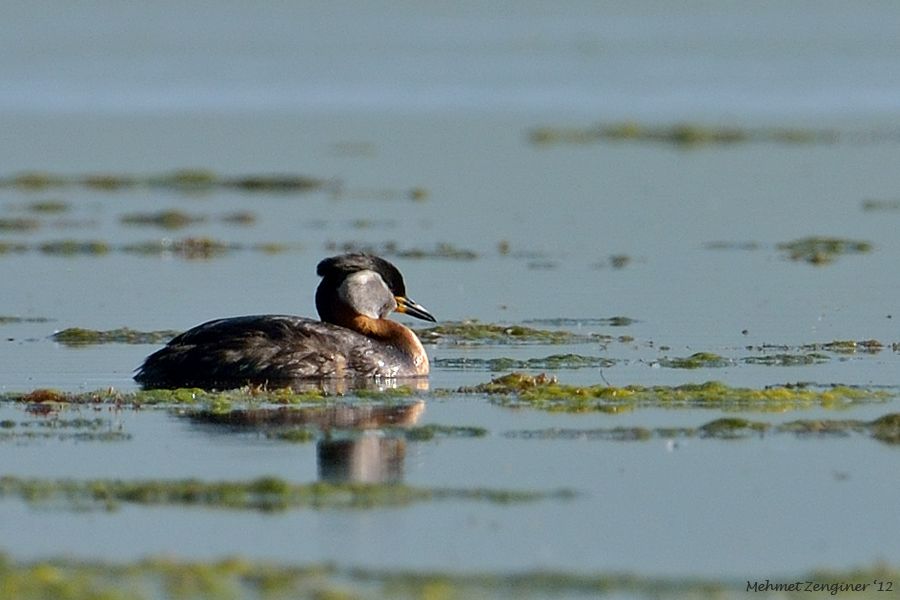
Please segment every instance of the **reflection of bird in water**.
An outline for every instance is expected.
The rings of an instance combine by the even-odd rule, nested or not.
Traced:
[[[278,432],[295,430],[299,425],[304,431],[319,430],[321,434],[316,444],[319,478],[324,481],[339,482],[395,482],[403,480],[406,441],[401,431],[414,425],[424,412],[425,404],[421,399],[414,402],[388,405],[342,403],[335,405],[304,408],[289,407],[242,409],[223,412],[211,410],[191,412],[186,415],[201,428],[210,427],[231,436],[236,431],[274,432],[276,438]]]
[[[318,263],[317,274],[323,278],[316,292],[316,305],[321,321],[294,316],[264,315],[219,319],[194,327],[171,340],[165,347],[150,355],[136,373],[135,379],[145,387],[173,388],[178,387],[227,388],[248,384],[284,383],[307,379],[397,377],[417,377],[429,374],[429,361],[421,343],[412,330],[386,317],[393,311],[430,321],[436,320],[427,310],[406,297],[405,284],[399,271],[389,261],[367,254],[347,254],[326,259]]]
[[[406,440],[401,437],[387,437],[369,432],[364,432],[355,437],[346,439],[322,440],[317,443],[317,458],[319,478],[323,481],[336,482],[384,483],[392,483],[402,481],[406,451]]]

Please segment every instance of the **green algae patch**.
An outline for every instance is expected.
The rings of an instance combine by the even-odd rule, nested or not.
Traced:
[[[25,218],[0,218],[0,232],[18,232],[18,233],[34,231],[40,227],[40,223],[37,219]]]
[[[175,257],[190,260],[207,260],[224,256],[233,252],[250,251],[265,254],[276,254],[301,249],[300,245],[293,243],[265,242],[253,244],[245,244],[225,241],[207,237],[186,237],[181,239],[172,239],[166,238],[119,245],[113,245],[101,240],[56,240],[35,244],[6,242],[0,241],[0,254],[35,252],[59,256],[103,256],[113,252],[117,252],[142,256]]]
[[[830,359],[828,354],[846,355],[859,354],[877,354],[889,347],[895,350],[896,344],[886,344],[876,339],[858,340],[848,339],[844,340],[834,340],[826,342],[816,342],[795,346],[765,344],[758,346],[748,346],[747,350],[754,350],[766,353],[760,356],[743,358],[742,362],[753,364],[774,364],[788,366],[793,366],[826,362]]]
[[[478,259],[478,252],[456,246],[445,242],[441,242],[430,248],[415,247],[411,248],[401,248],[399,243],[391,241],[380,244],[361,243],[354,241],[339,243],[332,241],[325,244],[326,250],[330,252],[355,253],[365,253],[388,257],[393,257],[407,259],[441,259],[465,261]]]
[[[190,237],[177,240],[166,239],[126,245],[121,248],[123,252],[132,254],[158,256],[167,256],[172,255],[191,260],[206,260],[222,256],[232,251],[241,249],[240,245],[206,237]]]
[[[15,563],[0,554],[0,600],[146,600],[156,598],[179,600],[217,600],[285,598],[320,600],[357,597],[340,595],[346,586],[339,582],[334,568],[326,565],[280,566],[251,562],[235,558],[212,562],[179,562],[169,558],[146,559],[135,563],[92,563],[68,559],[30,563]]]
[[[0,315],[0,325],[27,323],[43,323],[50,322],[54,320],[46,317],[24,317],[8,315]]]
[[[77,240],[58,240],[56,241],[50,241],[39,244],[37,248],[41,253],[50,255],[71,257],[72,256],[100,256],[107,255],[113,248],[107,243],[100,240],[89,240],[85,241]]]
[[[165,408],[191,407],[200,411],[189,416],[197,416],[198,420],[226,424],[252,424],[254,419],[259,423],[271,413],[268,408],[250,409],[246,407],[263,407],[271,405],[288,408],[310,406],[331,406],[346,397],[359,399],[355,407],[366,406],[375,410],[382,407],[390,409],[407,407],[410,403],[405,400],[414,393],[409,389],[361,390],[350,388],[332,391],[321,387],[280,388],[244,387],[224,391],[206,390],[198,388],[148,389],[126,392],[119,391],[112,388],[87,392],[73,392],[50,389],[36,389],[29,392],[0,392],[0,402],[14,402],[32,405],[60,406],[67,405],[104,404],[120,408],[154,406]],[[290,416],[272,413],[271,419],[290,425]],[[238,422],[246,416],[246,423]]]
[[[830,436],[847,436],[854,432],[861,432],[865,430],[867,424],[863,422],[855,420],[803,419],[787,422],[779,426],[778,431],[789,432],[802,436],[815,436],[819,437]]]
[[[878,199],[866,199],[861,202],[861,206],[862,210],[867,212],[874,211],[900,211],[900,200],[894,199],[890,200]]]
[[[707,423],[698,428],[701,437],[730,438],[742,437],[750,433],[757,433],[765,431],[769,426],[765,423],[757,422],[741,418],[729,417],[724,417]]]
[[[279,564],[249,560],[237,557],[207,562],[179,560],[169,557],[143,559],[137,562],[95,562],[61,559],[21,562],[0,554],[0,600],[145,600],[162,597],[177,600],[233,600],[237,598],[256,600],[283,598],[302,600],[442,600],[548,598],[703,598],[727,600],[747,597],[751,581],[720,578],[663,578],[632,574],[541,569],[514,571],[407,570],[339,567],[334,564]],[[801,582],[797,592],[776,592],[788,597],[828,596],[860,598],[880,598],[889,595],[887,585],[900,579],[900,571],[885,564],[849,571],[823,571],[786,576],[784,582]],[[807,582],[820,586],[818,595],[801,590]]]
[[[46,172],[38,171],[26,171],[6,178],[0,179],[0,186],[7,187],[13,187],[28,191],[39,191],[48,188],[66,185],[66,178],[61,176]]]
[[[252,251],[267,254],[276,254],[300,248],[296,244],[269,242],[264,242],[256,244],[243,244],[219,240],[207,237],[188,237],[180,239],[163,239],[125,245],[119,248],[122,252],[146,256],[161,256],[166,257],[173,256],[189,260],[208,260],[224,256],[237,251]]]
[[[254,175],[222,179],[221,185],[247,192],[289,193],[304,192],[319,189],[325,184],[324,180],[293,174],[274,174],[272,175]]]
[[[676,147],[685,148],[713,145],[729,145],[748,142],[790,144],[830,143],[838,139],[837,133],[832,131],[791,128],[747,128],[707,125],[695,123],[678,123],[667,126],[649,125],[631,121],[623,121],[615,123],[595,125],[582,128],[546,127],[535,128],[529,132],[529,140],[536,145],[567,144],[585,144],[601,142],[645,142],[669,144]]]
[[[588,429],[576,429],[556,428],[505,432],[504,437],[519,439],[568,440],[596,440],[626,442],[638,442],[656,439],[670,439],[697,438],[731,440],[759,437],[772,427],[767,423],[737,418],[720,418],[698,427],[661,427],[657,428],[631,427],[623,427]]]
[[[66,202],[57,200],[48,199],[29,203],[24,208],[30,212],[41,214],[57,214],[66,212],[70,209],[70,205]]]
[[[293,509],[365,509],[406,506],[416,503],[446,500],[480,501],[495,504],[512,504],[551,499],[566,499],[574,496],[569,490],[557,490],[548,492],[483,488],[425,488],[396,483],[320,482],[294,484],[276,477],[263,477],[248,481],[155,480],[134,481],[112,480],[78,480],[70,479],[48,480],[2,476],[0,480],[0,497],[16,497],[34,505],[74,509],[104,508],[111,511],[123,504],[162,506],[197,506],[210,508],[272,512]]]
[[[729,250],[750,251],[759,250],[762,246],[759,242],[751,241],[731,241],[719,240],[705,243],[704,248],[711,250]]]
[[[333,401],[337,396],[316,388],[297,390],[286,388],[269,389],[253,387],[244,387],[230,390],[213,391],[196,388],[154,389],[141,390],[130,394],[123,394],[123,401],[127,404],[131,403],[141,406],[146,404],[167,406],[194,405],[205,407],[205,414],[210,415],[207,421],[212,422],[216,415],[229,414],[243,409],[235,407],[255,406],[272,404],[277,405],[298,405],[317,404]]]
[[[599,326],[620,327],[626,327],[638,322],[638,320],[630,317],[618,315],[618,316],[599,318],[594,317],[582,318],[563,317],[559,318],[550,318],[528,319],[522,322],[529,325],[535,324],[542,325],[547,325],[557,327],[595,327]]]
[[[58,441],[101,442],[128,441],[132,436],[124,432],[120,426],[113,425],[109,419],[96,418],[92,419],[82,418],[42,418],[17,422],[10,420],[0,421],[0,441],[9,441],[20,443],[31,441],[54,439]]]
[[[900,413],[894,413],[885,415],[874,420],[868,424],[869,431],[873,438],[888,444],[900,444]]]
[[[147,332],[139,331],[128,328],[121,328],[110,330],[94,330],[74,327],[55,332],[51,337],[53,341],[70,346],[81,346],[112,343],[137,344],[157,344],[167,342],[178,334],[178,331],[170,330],[151,331]]]
[[[878,441],[891,445],[900,444],[900,413],[890,413],[871,421],[865,421],[848,419],[844,420],[809,419],[792,421],[778,425],[775,429],[778,432],[792,433],[804,437],[811,437],[836,436],[845,437],[855,433],[867,435]]]
[[[815,265],[823,265],[832,263],[841,256],[853,254],[863,254],[872,252],[873,246],[871,242],[832,237],[813,236],[779,244],[777,248],[785,253],[790,260],[806,262]]]
[[[630,386],[618,387],[601,384],[586,386],[574,386],[559,383],[555,377],[549,377],[543,374],[535,376],[517,372],[501,376],[487,383],[459,389],[460,394],[485,394],[496,404],[509,407],[525,407],[554,412],[617,412],[645,407],[684,408],[713,408],[732,411],[783,411],[819,407],[831,409],[843,408],[863,403],[883,402],[894,396],[886,391],[842,386],[816,387],[803,385],[777,386],[758,389],[732,387],[720,382],[711,382],[673,386]]]
[[[659,360],[659,364],[664,367],[680,369],[717,368],[730,366],[734,366],[734,361],[726,358],[714,353],[704,352],[699,352],[686,357],[663,358]]]
[[[464,357],[436,358],[431,363],[436,367],[442,369],[465,370],[483,370],[495,372],[519,369],[546,370],[569,370],[587,368],[606,368],[616,365],[616,360],[601,357],[570,354],[555,354],[540,358],[518,359],[503,357],[485,359]]]
[[[27,430],[29,431],[0,431],[0,442],[12,442],[19,444],[35,441],[41,441],[52,440],[64,442],[68,441],[83,442],[117,442],[128,441],[132,439],[132,435],[119,431],[64,431],[56,432]]]
[[[655,428],[633,427],[621,427],[586,429],[568,428],[551,428],[531,430],[517,430],[504,432],[504,437],[518,439],[557,440],[596,440],[621,442],[690,438],[729,440],[749,439],[778,434],[792,434],[805,439],[819,439],[833,437],[848,437],[852,435],[865,435],[877,441],[891,445],[900,444],[900,413],[889,413],[870,422],[850,419],[801,419],[778,424],[732,417],[719,418],[697,427],[659,427]]]
[[[470,320],[459,322],[448,322],[435,326],[416,330],[417,335],[425,343],[433,343],[462,345],[485,344],[561,344],[597,341],[605,337],[590,335],[580,336],[564,330],[537,329],[521,325],[509,325],[482,323],[476,320]]]
[[[243,226],[247,226],[255,224],[257,221],[257,214],[247,211],[237,211],[222,215],[219,219],[222,222],[230,225]]]
[[[836,340],[824,343],[809,344],[802,346],[803,350],[824,351],[840,354],[851,354],[860,353],[875,354],[881,352],[885,346],[880,341],[873,339],[868,340]]]
[[[484,428],[475,426],[452,426],[436,424],[429,424],[427,425],[405,428],[397,428],[395,431],[410,441],[430,441],[436,438],[478,438],[488,436],[488,430]]]
[[[7,254],[18,254],[26,252],[30,249],[28,245],[23,243],[15,242],[0,241],[0,255]]]
[[[443,259],[469,261],[478,258],[478,253],[470,249],[462,248],[446,242],[441,242],[431,249],[415,248],[403,249],[396,252],[397,258],[414,259]]]
[[[166,210],[162,211],[149,213],[131,213],[120,216],[120,222],[126,225],[151,226],[159,227],[165,229],[178,229],[203,222],[205,219],[201,216],[191,215],[179,210]]]
[[[298,193],[321,189],[326,184],[326,180],[297,174],[254,174],[239,176],[222,176],[208,169],[183,169],[167,173],[148,175],[113,173],[96,173],[65,175],[37,171],[21,173],[0,179],[0,188],[14,188],[24,191],[42,191],[54,188],[83,187],[98,191],[113,192],[136,188],[161,188],[186,193],[211,191],[217,189],[232,189],[249,193]]]
[[[803,366],[826,363],[831,359],[825,354],[815,352],[810,353],[780,353],[768,355],[754,356],[746,357],[741,360],[744,364],[790,367]]]
[[[190,192],[207,190],[216,187],[219,181],[219,177],[214,171],[206,169],[181,169],[168,173],[156,175],[152,175],[146,178],[146,182],[149,186],[166,188]]]

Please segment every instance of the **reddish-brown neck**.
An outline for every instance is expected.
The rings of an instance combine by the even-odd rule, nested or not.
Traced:
[[[428,357],[422,344],[413,331],[399,323],[388,319],[379,319],[356,313],[342,304],[337,304],[331,315],[330,322],[357,332],[365,336],[382,342],[409,356],[418,375],[429,375],[430,367]]]
[[[345,326],[366,336],[387,343],[410,357],[414,363],[417,374],[422,375],[427,375],[430,369],[427,355],[422,344],[413,331],[399,323],[386,319],[376,319],[362,315],[354,315]]]

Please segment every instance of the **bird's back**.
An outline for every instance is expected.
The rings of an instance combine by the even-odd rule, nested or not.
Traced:
[[[279,315],[258,315],[214,320],[195,327],[174,338],[163,348],[148,357],[135,375],[135,379],[145,387],[168,388],[183,387],[230,388],[248,384],[286,384],[293,380],[338,378],[403,377],[416,376],[415,366],[407,355],[395,348],[344,327],[300,317]]]

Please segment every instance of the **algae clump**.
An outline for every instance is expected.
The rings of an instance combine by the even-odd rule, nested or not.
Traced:
[[[180,332],[169,330],[143,332],[127,328],[122,328],[102,331],[73,327],[56,332],[50,337],[56,342],[72,346],[79,346],[96,344],[115,343],[140,344],[154,344],[167,342]]]
[[[467,344],[479,343],[488,344],[511,344],[532,343],[555,344],[571,343],[585,341],[590,338],[578,336],[567,331],[538,329],[520,325],[504,325],[484,323],[474,320],[458,322],[450,322],[427,328],[415,330],[417,334],[424,343],[444,343]]]
[[[487,571],[378,569],[354,567],[339,567],[334,564],[279,564],[254,561],[238,557],[206,562],[166,558],[151,558],[133,562],[108,562],[62,559],[22,562],[0,554],[0,600],[142,600],[159,597],[199,600],[268,599],[285,598],[309,600],[438,600],[546,598],[703,598],[727,600],[747,597],[747,582],[726,578],[673,578],[591,571],[532,569],[521,571]],[[816,582],[829,587],[815,597],[838,594],[839,587],[868,582],[867,592],[852,591],[850,598],[878,598],[886,595],[887,584],[898,580],[900,573],[895,567],[876,565],[860,569],[791,574],[784,578],[788,581]],[[811,595],[800,591],[799,596]]]
[[[686,357],[664,358],[659,360],[659,364],[664,367],[682,369],[715,368],[724,367],[733,365],[733,361],[714,353],[704,352],[698,352]]]
[[[178,229],[204,221],[203,217],[190,215],[178,210],[165,210],[160,212],[150,213],[132,213],[126,214],[120,217],[120,222],[127,225],[146,225],[160,227],[166,229]]]
[[[745,142],[787,143],[792,144],[834,142],[838,137],[834,131],[780,128],[745,128],[682,122],[666,126],[646,125],[633,121],[622,121],[615,123],[596,125],[580,128],[550,127],[539,127],[530,131],[529,138],[534,145],[545,145],[562,143],[579,144],[602,142],[647,142],[664,143],[681,148],[690,148],[709,145],[727,145]]]
[[[860,254],[872,252],[873,247],[871,242],[831,237],[814,236],[777,244],[778,249],[785,251],[790,259],[796,261],[802,261],[815,265],[823,265],[832,263],[840,256],[851,254]]]
[[[574,495],[570,490],[535,491],[480,488],[436,488],[416,487],[398,483],[323,482],[295,484],[270,476],[247,481],[158,480],[128,481],[119,480],[29,479],[3,475],[0,479],[0,496],[21,498],[29,503],[79,509],[97,507],[112,510],[123,504],[154,505],[193,505],[234,510],[279,511],[290,509],[363,509],[406,506],[414,503],[444,500],[464,500],[503,504],[530,502],[547,499],[568,499]]]
[[[434,366],[443,369],[459,369],[470,370],[477,369],[497,372],[515,369],[568,370],[586,368],[601,368],[610,367],[616,364],[615,360],[602,357],[588,356],[571,353],[567,354],[556,354],[540,358],[516,359],[505,357],[492,358],[488,359],[463,357],[443,358],[438,358],[433,361]]]
[[[63,256],[90,255],[103,255],[107,254],[111,251],[111,247],[105,242],[96,240],[91,241],[65,240],[42,242],[37,248],[43,253],[52,255]]]
[[[616,441],[644,441],[652,439],[695,438],[730,440],[745,439],[772,434],[793,434],[804,438],[846,437],[852,434],[865,434],[877,441],[888,444],[900,444],[900,413],[891,413],[869,422],[849,419],[845,420],[803,419],[776,424],[733,417],[723,417],[706,423],[698,427],[659,427],[651,429],[640,427],[622,427],[591,429],[555,428],[532,430],[509,431],[504,433],[504,437],[524,439],[597,440]]]
[[[532,376],[522,373],[510,373],[483,384],[459,389],[459,393],[479,393],[489,395],[496,404],[512,407],[528,407],[557,412],[616,412],[640,407],[697,408],[717,408],[725,410],[747,410],[780,411],[813,407],[840,408],[863,402],[882,402],[891,397],[887,391],[837,386],[819,388],[808,386],[776,386],[759,389],[731,387],[716,381],[675,386],[642,386],[636,385],[617,387],[608,385],[574,386],[559,383],[556,378],[543,375]]]

